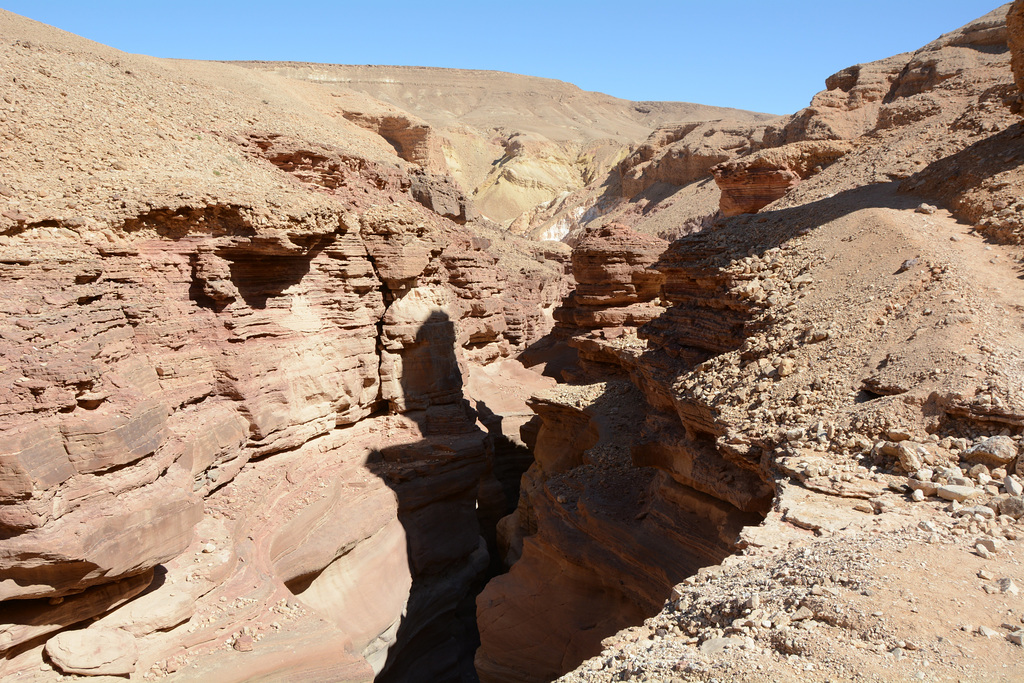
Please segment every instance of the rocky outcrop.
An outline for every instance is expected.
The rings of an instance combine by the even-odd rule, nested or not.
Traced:
[[[925,195],[932,201],[948,206],[959,219],[974,225],[994,241],[1018,244],[1024,235],[1024,225],[1020,217],[1020,186],[1014,170],[1022,153],[1019,108],[1019,90],[1014,82],[1011,66],[1014,51],[1006,45],[1014,34],[1003,22],[1011,22],[1013,5],[1006,5],[955,31],[945,35],[917,52],[902,76],[907,85],[899,93],[924,91],[924,94],[894,100],[894,104],[923,97],[942,98],[941,111],[918,123],[911,123],[895,134],[902,138],[908,157],[916,160],[916,166],[899,175],[904,190]]]
[[[492,437],[465,398],[470,367],[506,360],[551,329],[550,308],[566,290],[565,267],[533,257],[547,252],[509,236],[486,240],[454,222],[474,219],[454,186],[380,152],[378,141],[343,118],[297,121],[222,84],[235,82],[239,67],[175,64],[167,69],[0,14],[4,61],[18,74],[47,72],[47,86],[24,91],[12,116],[20,134],[0,163],[19,178],[1,189],[13,207],[0,222],[0,275],[6,283],[0,315],[0,677],[57,666],[63,672],[231,680],[290,677],[361,681],[445,678],[468,665],[474,636],[466,600],[489,565],[494,535],[480,528],[510,510],[495,470],[509,480],[518,465],[496,466]],[[195,111],[225,112],[213,133],[169,108],[145,125],[123,111],[124,98],[166,99],[188,82]],[[56,88],[65,93],[75,124],[62,129],[38,112],[52,110]],[[88,62],[117,92],[83,86],[78,61]],[[402,148],[418,149],[415,124],[402,128]],[[50,193],[65,185],[76,188],[73,200],[56,204]],[[25,173],[27,153],[40,159],[38,172]],[[98,171],[99,158],[124,160]],[[160,136],[136,128],[158,125]]]
[[[379,102],[378,106],[364,110],[343,111],[343,116],[349,121],[374,132],[386,141],[401,159],[417,165],[428,173],[443,174],[447,171],[447,165],[441,149],[440,141],[426,122],[412,115]]]
[[[1015,0],[1011,5],[1006,15],[1007,33],[1007,41],[1011,54],[1011,66],[1018,91],[1024,92],[1024,3]]]
[[[634,467],[628,446],[632,427],[645,411],[644,399],[629,382],[616,381],[543,393],[530,404],[543,421],[534,446],[537,461],[524,476],[517,513],[502,521],[499,541],[512,565],[510,572],[490,581],[476,601],[481,643],[475,662],[481,681],[547,681],[557,676],[573,663],[598,651],[603,637],[633,622],[664,601],[671,583],[728,553],[735,533],[758,518],[675,482],[655,469]]]
[[[852,66],[826,78],[826,89],[813,96],[810,106],[775,124],[769,124],[764,134],[764,145],[770,148],[797,142],[815,140],[851,140],[871,130],[875,125],[880,112],[910,55],[902,54],[875,62]]]
[[[708,355],[706,349],[668,356],[664,350],[648,349],[635,328],[665,311],[656,301],[667,295],[664,278],[686,267],[661,268],[667,243],[615,224],[587,231],[572,252],[577,288],[556,311],[556,332],[577,349],[584,369],[573,374],[577,384],[544,391],[527,402],[540,420],[539,430],[522,430],[533,449],[534,463],[522,478],[518,509],[498,524],[498,546],[511,571],[489,582],[476,601],[481,643],[475,662],[482,681],[544,681],[563,673],[567,665],[598,652],[602,639],[664,601],[670,582],[728,554],[741,527],[757,522],[770,505],[773,490],[755,470],[737,465],[717,450],[702,419],[675,402],[672,378]],[[719,320],[721,311],[715,304],[691,313],[694,320]],[[735,314],[747,321],[756,307],[746,307]],[[691,273],[698,288],[708,287],[703,278]],[[662,357],[661,370],[653,370],[657,353]],[[611,375],[632,380],[596,381]],[[702,293],[701,300],[713,298],[714,291]]]
[[[620,327],[624,325],[636,327],[656,317],[662,310],[656,301],[660,295],[662,276],[650,268],[669,244],[655,237],[639,234],[622,225],[613,224],[587,231],[572,252],[572,268],[577,287],[554,313],[555,320],[567,326],[582,328]]]
[[[1007,545],[1020,543],[1020,483],[1010,470],[1019,467],[1023,405],[1012,384],[1020,377],[1019,326],[1001,312],[1020,294],[1017,248],[994,243],[1019,241],[1021,132],[1000,21],[1004,7],[881,69],[872,99],[850,113],[856,135],[848,151],[817,173],[791,173],[799,182],[758,216],[735,216],[675,242],[654,266],[664,274],[664,313],[638,331],[638,339],[588,339],[587,353],[625,370],[650,404],[632,460],[658,469],[674,481],[742,509],[766,513],[763,524],[744,528],[736,542],[745,551],[682,582],[658,615],[606,639],[593,657],[559,680],[568,683],[633,679],[742,679],[755,660],[773,680],[803,680],[807,659],[833,661],[834,642],[869,643],[845,660],[842,680],[870,672],[878,659],[860,652],[901,650],[898,638],[919,628],[921,617],[914,609],[889,611],[889,597],[917,582],[911,574],[903,584],[887,567],[904,557],[931,558],[928,565],[949,580],[932,594],[931,606],[980,622],[990,611],[981,600],[963,599],[958,583],[989,575]],[[856,93],[868,68],[828,87]],[[980,679],[1000,676],[1002,662],[991,661],[971,674]],[[832,572],[858,577],[855,589],[827,583]],[[851,568],[853,557],[871,558],[878,571]],[[975,512],[990,519],[973,536],[969,519]],[[1005,645],[994,633],[986,655],[997,657]],[[833,615],[873,613],[877,618],[862,622]],[[791,145],[754,154],[787,154]],[[837,124],[824,137],[846,137]],[[923,203],[922,191],[935,198],[938,207]],[[892,637],[871,632],[884,624]],[[941,637],[958,636],[954,624]],[[799,652],[800,665],[784,663]]]
[[[744,213],[754,213],[783,196],[803,180],[822,169],[851,150],[852,144],[836,141],[796,142],[782,147],[764,150],[735,161],[716,165],[710,170],[721,192],[720,211],[725,216],[733,216]]]
[[[434,542],[426,534],[456,513],[474,518],[479,483],[487,464],[486,436],[461,402],[465,357],[494,358],[509,354],[494,258],[451,235],[426,212],[397,206],[353,219],[336,215],[334,227],[215,237],[201,223],[167,220],[190,237],[176,241],[121,231],[116,248],[19,240],[8,244],[20,262],[4,266],[22,307],[3,329],[10,388],[4,398],[4,540],[1,544],[4,599],[73,600],[77,608],[42,609],[55,628],[102,614],[130,596],[80,591],[143,575],[181,555],[193,541],[193,529],[203,517],[203,498],[225,490],[253,458],[348,442],[337,430],[362,421],[383,404],[405,414],[410,447],[379,446],[388,467],[380,474],[397,490],[400,525],[388,511],[386,489],[357,514],[377,524],[357,532],[353,515],[282,492],[292,533],[271,522],[252,538],[256,545],[248,565],[274,578],[281,591],[297,582],[314,608],[341,599],[328,576],[344,576],[372,596],[371,575],[386,579],[388,599],[377,590],[372,615],[345,610],[353,621],[337,625],[376,669],[382,667],[408,596],[396,575],[430,584],[431,573],[454,562],[477,568],[458,581],[446,574],[448,601],[433,587],[430,614],[453,612],[464,588],[482,566],[475,523],[466,523],[464,535]],[[55,277],[50,264],[65,257],[80,265]],[[356,468],[346,478],[335,464],[337,487],[369,474]],[[30,355],[17,350],[30,337],[49,340]],[[254,496],[251,514],[269,514],[268,501]],[[301,529],[319,528],[316,543],[305,542]],[[40,632],[24,628],[7,649]],[[246,509],[242,502],[224,509],[236,515]],[[259,558],[267,549],[275,559],[268,565]],[[292,470],[285,479],[299,483],[302,475]],[[349,521],[331,531],[331,518]],[[409,543],[410,559],[395,551]],[[401,482],[416,481],[408,494]],[[274,470],[260,467],[270,482]],[[253,599],[241,588],[236,598]]]
[[[726,121],[712,121],[660,129],[656,131],[618,166],[622,197],[632,198],[658,182],[682,186],[707,177],[712,167],[735,157],[751,153],[759,148],[764,126],[754,126]]]

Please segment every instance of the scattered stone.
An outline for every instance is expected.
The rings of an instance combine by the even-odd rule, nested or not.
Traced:
[[[1012,496],[1021,496],[1024,492],[1024,485],[1015,479],[1007,475],[1003,480],[1003,487],[1006,492],[1007,493]]]
[[[996,512],[990,507],[982,505],[979,505],[966,508],[959,514],[973,516],[977,518],[992,520],[996,518]]]
[[[924,457],[928,455],[928,450],[919,444],[909,441],[899,441],[897,449],[897,455],[901,465],[906,472],[915,472],[921,469],[924,463]]]
[[[952,501],[961,502],[979,496],[982,492],[974,487],[952,484],[937,487],[937,495],[941,498]]]
[[[976,540],[976,546],[983,546],[989,553],[996,554],[1003,548],[1003,543],[1001,540],[994,538],[987,538],[983,537]]]
[[[233,644],[233,648],[237,651],[242,652],[249,652],[253,650],[253,637],[247,634],[241,634],[236,637]]]
[[[1012,579],[1008,578],[1003,578],[998,581],[999,588],[1001,593],[1008,594],[1014,596],[1020,595],[1020,590]]]
[[[729,647],[742,644],[741,639],[730,637],[719,637],[706,640],[700,646],[700,651],[706,655],[713,655],[718,653]]]
[[[924,214],[929,215],[936,213],[938,207],[925,203],[921,203],[915,210],[915,212]]]
[[[915,489],[911,495],[911,499],[916,502],[921,502],[925,500],[925,496],[924,492],[920,489]]]
[[[796,361],[790,358],[783,358],[779,365],[777,370],[779,377],[785,377],[794,374],[796,371]]]
[[[938,485],[929,480],[916,479],[910,478],[907,482],[911,489],[922,492],[924,496],[932,496],[937,493]]]
[[[887,431],[887,435],[890,440],[896,442],[906,441],[912,439],[913,433],[908,430],[900,428],[896,428]]]
[[[999,499],[998,504],[1000,514],[1008,516],[1016,520],[1024,516],[1024,496],[1007,496]]]
[[[979,626],[977,630],[978,634],[986,638],[990,638],[999,635],[999,632],[989,627],[983,625]]]

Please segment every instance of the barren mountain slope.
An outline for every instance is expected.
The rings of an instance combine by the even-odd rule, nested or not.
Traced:
[[[472,193],[483,215],[505,224],[539,204],[544,204],[604,176],[624,155],[628,146],[644,139],[657,126],[686,122],[727,119],[739,122],[776,120],[775,116],[689,103],[631,102],[581,89],[560,81],[498,72],[391,66],[353,66],[246,62],[241,65],[308,83],[314,83],[336,95],[335,106],[360,111],[358,104],[347,104],[344,93],[355,92],[366,94],[430,125],[446,165],[465,191]]]
[[[777,494],[765,521],[740,533],[738,554],[675,587],[659,614],[603,640],[600,653],[559,681],[654,681],[1017,680],[1024,628],[1020,558],[1024,550],[1021,443],[1024,426],[1024,319],[1019,220],[1024,135],[1006,41],[1005,6],[911,54],[848,70],[830,79],[830,91],[855,90],[857,73],[871,75],[883,64],[888,82],[875,87],[874,114],[804,111],[782,125],[799,139],[766,136],[760,162],[735,161],[742,188],[761,188],[765,159],[775,159],[774,172],[793,172],[788,192],[756,213],[723,220],[672,244],[654,267],[664,275],[665,313],[638,330],[576,330],[571,341],[587,359],[625,369],[652,406],[632,458],[701,487],[696,464],[718,458],[758,474]],[[852,150],[826,168],[801,178],[791,150],[814,129],[837,139],[852,133]],[[538,509],[556,493],[532,487]],[[535,522],[541,536],[564,521]],[[650,457],[651,443],[672,456]],[[814,101],[837,101],[836,91]]]
[[[1002,147],[1014,144],[986,134],[1005,129],[1016,118],[1010,108],[1016,94],[1007,65],[1005,6],[941,37],[917,51],[849,67],[825,79],[826,89],[813,96],[809,107],[773,122],[713,122],[666,126],[658,130],[623,161],[611,176],[574,193],[533,219],[533,234],[566,233],[581,227],[619,221],[647,233],[678,237],[710,223],[718,209],[718,194],[711,180],[711,168],[722,162],[741,162],[765,149],[786,148],[792,143],[850,141],[858,161],[856,166],[844,166],[843,179],[829,174],[821,182],[833,191],[869,180],[904,179],[922,170],[921,175],[908,180],[918,192],[950,199],[959,216],[978,224],[985,217],[994,232],[1012,233],[1014,220],[1005,210],[1014,206],[1019,189],[1006,184],[996,191],[977,185],[1011,163]],[[960,164],[987,168],[980,177],[961,177]],[[814,164],[803,171],[802,181],[819,172]],[[966,149],[987,136],[988,144]],[[943,158],[947,164],[933,164]]]

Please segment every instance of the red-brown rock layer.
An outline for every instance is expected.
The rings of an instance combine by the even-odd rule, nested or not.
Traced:
[[[543,336],[552,326],[549,310],[566,292],[565,269],[508,244],[508,235],[485,239],[454,223],[473,221],[472,210],[451,182],[431,175],[430,139],[415,123],[379,128],[426,170],[378,153],[371,134],[344,120],[273,114],[274,107],[244,91],[250,72],[230,65],[161,67],[1,13],[3,61],[14,71],[47,80],[19,93],[15,113],[5,112],[2,197],[18,210],[3,210],[0,234],[0,515],[0,677],[40,669],[45,643],[72,626],[80,635],[53,641],[47,661],[63,671],[137,676],[176,673],[184,679],[248,680],[257,677],[368,681],[377,674],[400,681],[410,669],[443,679],[469,660],[452,631],[467,630],[465,597],[490,561],[478,519],[503,515],[509,506],[495,472],[493,441],[465,397],[469,368],[505,359]],[[188,83],[192,116],[156,107],[149,118],[126,114],[127,101],[168,101]],[[81,85],[78,62],[102,76],[102,85]]]
[[[719,164],[712,168],[711,172],[721,192],[720,210],[723,216],[733,216],[745,213],[754,213],[783,196],[807,177],[818,172],[852,149],[848,143],[833,141],[816,141],[812,142],[799,142],[781,147],[764,150],[738,160]]]
[[[738,347],[759,309],[755,301],[734,301],[729,278],[706,266],[707,252],[698,248],[699,235],[662,254],[668,244],[614,224],[587,232],[572,252],[577,288],[556,311],[556,333],[567,336],[587,368],[599,368],[602,376],[628,374],[632,381],[603,382],[543,392],[528,403],[541,420],[539,431],[527,433],[536,461],[523,477],[518,509],[498,525],[498,545],[511,571],[489,582],[476,603],[481,642],[475,661],[482,682],[551,680],[575,663],[600,651],[602,638],[634,622],[664,601],[671,583],[728,554],[741,527],[757,522],[770,506],[774,489],[755,468],[740,465],[715,446],[722,428],[703,407],[679,400],[672,380],[719,350]],[[636,326],[646,319],[653,338],[663,330],[667,348],[649,348],[636,335]],[[677,319],[664,323],[655,298],[676,302]],[[706,341],[703,335],[717,324],[719,333]],[[651,316],[629,317],[644,306]]]
[[[593,328],[640,325],[657,316],[662,311],[655,301],[660,295],[662,276],[650,268],[669,244],[663,240],[638,233],[621,224],[610,224],[587,232],[572,251],[572,268],[577,287],[554,313],[555,320],[565,325],[581,328]]]
[[[654,469],[633,466],[628,446],[630,425],[643,410],[644,398],[628,383],[611,382],[570,401],[555,392],[547,392],[530,404],[543,421],[534,445],[536,463],[523,477],[519,508],[499,526],[506,560],[513,563],[510,572],[491,581],[476,601],[481,644],[475,661],[481,681],[545,681],[558,676],[570,664],[600,649],[600,639],[633,622],[662,603],[672,582],[728,554],[735,533],[758,516],[745,516],[730,505],[679,484]]]

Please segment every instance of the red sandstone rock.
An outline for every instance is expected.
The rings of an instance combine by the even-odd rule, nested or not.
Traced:
[[[720,210],[724,216],[732,216],[744,213],[754,213],[783,196],[808,176],[818,172],[853,148],[848,143],[832,141],[794,143],[783,147],[764,150],[739,160],[716,165],[711,171],[721,191]]]
[[[64,673],[90,676],[107,675],[126,675],[134,672],[138,654],[138,646],[134,637],[125,631],[95,627],[82,630],[64,632],[47,641],[46,650],[47,654]]]
[[[555,319],[561,323],[581,328],[612,327],[627,325],[635,326],[645,323],[660,314],[661,308],[653,301],[659,297],[662,275],[651,267],[669,243],[657,238],[637,233],[623,225],[612,224],[587,232],[572,251],[573,273],[577,283],[576,289],[554,313]]]
[[[2,195],[26,209],[0,218],[0,481],[0,627],[0,677],[41,666],[42,646],[25,648],[35,639],[89,620],[139,637],[138,670],[196,671],[183,663],[199,661],[203,679],[321,676],[325,680],[368,680],[383,669],[396,642],[408,647],[401,664],[447,675],[460,655],[450,639],[459,603],[489,561],[479,533],[477,500],[497,500],[498,515],[506,510],[492,460],[490,438],[463,397],[468,366],[506,358],[550,330],[550,307],[567,289],[563,264],[547,265],[543,255],[559,251],[501,235],[486,239],[453,222],[474,219],[454,185],[431,177],[430,140],[423,160],[415,120],[391,135],[426,172],[375,154],[373,135],[340,118],[255,116],[244,80],[177,65],[170,70],[0,13],[4,63],[15,73],[50,72],[54,80],[18,100],[29,124],[2,167],[23,169],[22,152],[46,149],[43,176],[26,175]],[[176,98],[187,81],[190,113],[162,109],[145,131],[121,107],[127,100]],[[61,192],[74,187],[74,217],[26,200],[60,175]],[[221,667],[227,637],[248,627],[254,648],[233,666]],[[111,89],[84,88],[72,75],[82,59],[110,75]],[[81,116],[65,128],[51,106],[70,101]],[[204,110],[225,113],[215,131],[194,129]],[[116,160],[95,176],[92,153]]]

